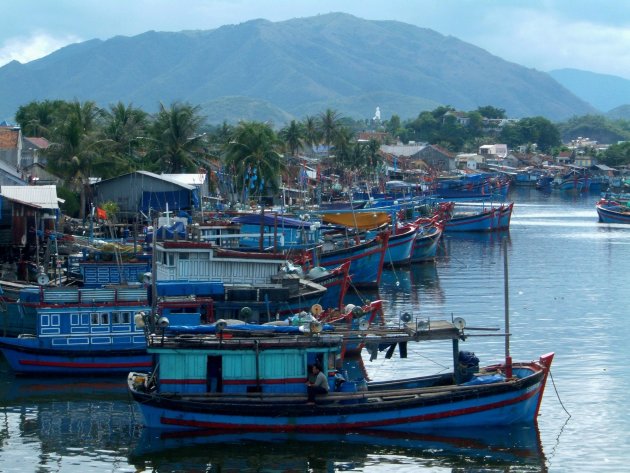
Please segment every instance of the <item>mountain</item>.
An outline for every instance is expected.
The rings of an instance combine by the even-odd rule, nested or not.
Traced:
[[[602,112],[607,112],[622,106],[630,104],[630,80],[616,76],[596,73],[580,70],[568,68],[550,71],[549,74],[557,81],[567,89],[583,100],[591,104]]]
[[[606,117],[612,120],[630,120],[630,104],[626,105],[622,105],[611,110],[606,113]]]
[[[205,31],[159,32],[152,31],[132,37],[115,37],[106,41],[94,40],[65,47],[41,59],[23,64],[14,61],[0,68],[0,118],[13,116],[20,105],[43,99],[92,100],[103,106],[122,101],[152,112],[162,103],[182,101],[201,106],[211,123],[244,119],[269,120],[281,126],[292,118],[302,119],[305,115],[315,115],[329,108],[354,118],[371,118],[377,105],[386,119],[394,113],[404,119],[415,117],[422,111],[447,104],[465,112],[487,104],[504,109],[510,117],[543,116],[555,121],[597,110],[567,90],[545,73],[511,63],[456,38],[396,21],[368,21],[346,14],[332,13],[280,22],[256,20]]]

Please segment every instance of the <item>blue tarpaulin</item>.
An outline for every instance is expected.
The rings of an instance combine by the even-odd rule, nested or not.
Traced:
[[[166,211],[167,205],[168,203],[168,209],[171,211],[183,209],[190,209],[191,207],[192,192],[187,190],[181,190],[177,191],[151,192],[142,192],[141,210],[146,213],[150,209],[156,211]]]

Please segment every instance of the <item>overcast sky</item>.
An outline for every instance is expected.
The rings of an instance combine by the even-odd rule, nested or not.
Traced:
[[[258,18],[276,21],[341,11],[366,19],[401,21],[453,36],[484,49],[506,60],[543,71],[564,68],[573,68],[630,78],[630,1],[624,0],[490,0],[164,0],[14,0],[4,2],[1,9],[0,48],[0,66],[14,59],[23,63],[42,57],[67,44],[97,38],[104,40],[118,35],[133,36],[149,30],[164,31],[179,31],[187,29],[213,29],[226,24],[236,24]]]

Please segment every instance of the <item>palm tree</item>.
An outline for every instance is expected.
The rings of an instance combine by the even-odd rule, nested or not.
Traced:
[[[80,211],[80,217],[85,216],[87,197],[89,186],[89,179],[93,172],[111,168],[111,157],[110,153],[112,141],[103,137],[96,126],[100,110],[94,102],[87,101],[82,104],[76,101],[68,105],[67,115],[55,131],[53,144],[45,151],[51,169],[62,177],[67,185],[80,193],[81,204]]]
[[[232,171],[237,191],[242,192],[242,201],[246,201],[249,194],[256,195],[260,198],[267,189],[274,193],[279,189],[279,177],[284,170],[285,164],[278,150],[280,142],[272,128],[267,124],[259,122],[240,122],[234,131],[232,139],[226,146],[224,157],[226,168]]]
[[[289,152],[292,156],[296,156],[298,151],[302,145],[304,139],[304,135],[303,128],[301,124],[295,120],[291,120],[290,124],[279,132],[279,136],[284,142]]]
[[[198,169],[199,165],[205,162],[206,154],[205,137],[199,133],[205,119],[199,115],[200,107],[187,104],[182,104],[175,102],[168,109],[162,104],[153,125],[151,136],[146,138],[156,146],[148,152],[156,169],[161,169],[168,173],[176,173]]]
[[[64,114],[61,112],[69,105],[65,102],[60,100],[53,101],[49,100],[41,102],[34,101],[24,106],[20,106],[16,114],[16,120],[26,136],[44,137],[50,139],[56,121],[59,116]]]
[[[319,115],[319,119],[318,128],[324,142],[327,146],[327,157],[330,157],[330,146],[334,139],[340,128],[340,120],[341,118],[337,112],[331,109],[328,109]]]
[[[367,175],[370,176],[371,175],[375,177],[383,162],[383,158],[379,152],[380,148],[380,143],[372,138],[367,144],[365,149],[366,167]]]
[[[321,137],[319,131],[319,125],[317,117],[311,116],[306,116],[303,123],[304,137],[304,141],[308,146],[312,152],[314,146],[320,143]]]
[[[122,169],[134,169],[141,168],[142,164],[138,162],[133,151],[139,144],[139,136],[144,134],[148,123],[148,117],[147,113],[140,109],[119,102],[110,106],[109,110],[103,112],[104,120],[103,134],[106,139],[111,139],[114,143],[113,150],[115,155],[117,168]]]

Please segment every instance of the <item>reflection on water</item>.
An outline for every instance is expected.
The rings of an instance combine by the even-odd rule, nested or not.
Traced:
[[[130,400],[113,393],[106,381],[82,382],[83,397],[59,393],[60,384],[46,392],[38,385],[16,379],[21,391],[2,410],[0,417],[0,471],[113,471],[113,469],[158,472],[189,471],[225,472],[281,471],[326,472],[356,470],[386,471],[392,468],[402,471],[426,467],[458,471],[462,468],[481,468],[485,471],[541,471],[546,462],[536,426],[473,432],[396,433],[367,431],[344,434],[275,434],[199,432],[185,433],[152,430],[141,428],[139,414]],[[19,458],[33,448],[39,453]]]
[[[545,461],[536,427],[501,430],[487,430],[480,436],[454,436],[438,432],[426,434],[376,432],[370,431],[345,434],[263,434],[241,433],[229,434],[211,433],[171,434],[157,431],[145,430],[139,443],[130,456],[129,462],[139,469],[153,469],[157,471],[192,471],[206,464],[210,472],[231,471],[260,471],[261,467],[267,472],[273,464],[273,471],[301,471],[326,472],[346,470],[360,470],[373,467],[384,471],[389,468],[411,468],[421,466],[454,470],[482,467],[486,471],[542,471]]]
[[[65,472],[106,471],[362,471],[396,473],[407,471],[547,471],[627,471],[630,417],[626,410],[630,381],[626,364],[630,351],[625,328],[630,298],[628,287],[628,263],[630,259],[630,225],[599,224],[594,206],[597,196],[544,195],[532,189],[517,189],[512,198],[516,203],[509,234],[445,235],[437,262],[386,271],[379,291],[355,293],[347,301],[357,303],[382,298],[390,321],[407,311],[426,318],[465,317],[469,327],[503,327],[505,306],[503,238],[508,241],[510,342],[513,358],[527,361],[550,351],[556,352],[552,373],[554,382],[548,384],[538,420],[543,449],[536,429],[515,429],[470,436],[470,432],[416,436],[365,433],[342,436],[287,436],[211,435],[199,438],[164,436],[140,429],[140,416],[127,397],[124,379],[17,379],[7,373],[8,368],[0,361],[0,471],[61,471]],[[450,346],[425,343],[409,347],[409,358],[401,360],[396,352],[390,360],[381,356],[366,366],[373,379],[390,379],[446,370],[441,359],[450,359]],[[472,331],[460,348],[475,352],[485,365],[504,358],[503,337],[479,337]],[[569,423],[564,407],[572,414]]]

